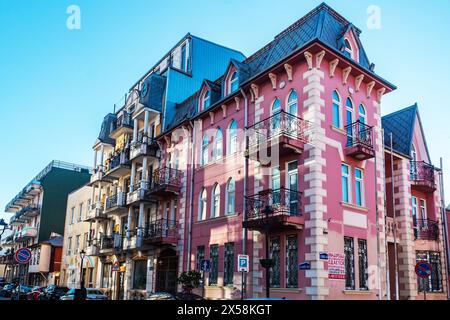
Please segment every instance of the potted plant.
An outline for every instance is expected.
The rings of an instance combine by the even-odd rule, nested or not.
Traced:
[[[177,278],[177,282],[181,284],[183,289],[183,293],[191,294],[193,289],[197,288],[200,286],[200,282],[202,277],[200,272],[194,270],[194,271],[185,272],[181,273],[179,277]]]

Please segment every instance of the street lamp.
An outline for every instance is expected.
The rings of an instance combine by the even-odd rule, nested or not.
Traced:
[[[270,270],[273,266],[274,262],[270,257],[269,248],[269,233],[270,229],[269,218],[274,212],[273,208],[270,206],[266,206],[262,211],[262,213],[266,216],[265,231],[265,259],[260,259],[261,266],[266,269],[266,298],[270,298]]]
[[[80,270],[80,292],[79,296],[77,300],[86,300],[86,292],[84,278],[83,271],[83,267],[84,259],[86,255],[86,252],[83,250],[81,250],[79,254],[80,254],[81,261]]]

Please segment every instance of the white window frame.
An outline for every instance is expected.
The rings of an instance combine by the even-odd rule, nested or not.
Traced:
[[[211,94],[210,90],[206,90],[203,94],[202,96],[201,105],[201,110],[206,110],[204,109],[209,108],[211,99]],[[209,105],[207,107],[206,104],[207,100],[209,103]]]
[[[198,221],[203,221],[206,219],[207,201],[207,192],[205,188],[203,188],[200,193],[199,196],[199,202],[198,217]]]
[[[286,112],[289,114],[296,116],[298,116],[299,107],[298,102],[298,93],[295,89],[291,89],[287,97],[286,104]],[[297,105],[297,106],[295,114],[292,114],[290,111],[290,107],[295,104]],[[290,101],[291,95],[295,93],[297,96],[297,98]]]
[[[338,90],[333,90],[332,95],[332,108],[331,112],[332,116],[332,124],[334,127],[334,120],[333,116],[334,114],[333,110],[335,104],[336,105],[338,106],[338,116],[339,126],[335,128],[339,128],[341,129],[343,128],[342,109],[342,100],[341,95],[340,95]],[[334,96],[334,93],[336,93],[338,97],[339,100],[335,100],[333,96]]]
[[[424,221],[428,219],[427,206],[427,204],[426,199],[422,199],[422,197],[419,201],[420,217],[420,219],[424,220]]]
[[[227,154],[230,155],[237,153],[237,146],[238,142],[237,135],[237,121],[233,119],[230,123],[228,127],[227,137],[228,135],[227,144]],[[234,123],[236,124],[236,128],[233,129],[231,128],[233,124]],[[231,147],[234,146],[233,148]]]
[[[214,159],[217,160],[222,158],[223,154],[223,133],[221,129],[222,128],[218,128],[214,139]]]
[[[209,139],[207,135],[205,135],[202,140],[201,151],[201,165],[204,166],[208,164],[209,162]]]
[[[211,202],[211,218],[216,218],[220,216],[220,186],[217,182],[212,189],[211,197],[212,201]]]
[[[349,39],[347,38],[345,38],[344,41],[344,45],[345,51],[349,53],[351,58],[351,59],[355,60],[354,51],[353,47]],[[348,47],[347,45],[348,43]]]
[[[226,185],[226,215],[232,215],[235,213],[236,209],[236,192],[235,194],[236,185],[235,181],[233,178],[229,178]],[[229,207],[230,208],[230,201],[231,196],[233,199],[233,207],[230,213]],[[231,184],[233,185],[233,188],[230,188]]]
[[[343,203],[351,204],[352,202],[352,188],[351,179],[352,173],[351,166],[345,163],[341,163],[341,198]],[[345,176],[347,178],[347,182],[348,198],[348,202],[344,201],[342,191],[343,191],[342,178]],[[342,171],[342,166],[346,166],[348,169],[348,173],[344,175],[343,170]]]
[[[364,124],[368,125],[368,119],[367,110],[365,106],[363,105],[365,104],[360,103],[358,107],[358,121],[360,118],[364,118]],[[364,114],[362,116],[360,110],[362,108],[364,110]]]
[[[232,90],[232,87],[234,83],[239,81],[239,77],[236,75],[238,75],[236,69],[234,72],[230,74],[230,76],[228,84],[228,92],[226,93],[231,94],[235,92],[235,91]],[[233,77],[236,76],[236,77],[234,80]]]
[[[359,206],[364,207],[365,205],[365,195],[364,177],[364,171],[360,168],[355,168],[354,172],[355,182],[355,204]],[[357,204],[356,202],[357,186],[357,182],[360,182],[360,186],[361,190],[360,189],[361,197],[361,204]],[[361,178],[357,178],[356,173],[357,171],[361,172]]]

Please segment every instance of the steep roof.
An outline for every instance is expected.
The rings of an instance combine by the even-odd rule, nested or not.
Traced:
[[[390,147],[390,134],[392,131],[393,141],[393,147],[394,151],[408,157],[410,157],[412,149],[414,130],[416,119],[418,119],[422,132],[423,132],[418,111],[418,106],[417,103],[413,105],[382,117],[382,126],[384,130],[385,147]]]
[[[104,118],[98,138],[96,143],[99,142],[114,145],[115,143],[114,139],[110,138],[109,135],[111,126],[114,121],[116,121],[117,117],[115,114],[109,113]]]
[[[312,40],[317,39],[342,53],[344,42],[344,34],[352,29],[359,47],[359,65],[366,69],[371,70],[371,65],[359,39],[361,31],[348,21],[341,15],[325,3],[322,3],[275,37],[271,42],[244,61],[245,64],[249,65],[251,76],[256,75],[286,57],[297,49],[302,47]]]

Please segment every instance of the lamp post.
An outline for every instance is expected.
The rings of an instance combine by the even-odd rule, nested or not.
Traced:
[[[273,208],[270,206],[266,206],[262,211],[266,218],[265,229],[265,259],[260,259],[261,266],[266,269],[266,298],[270,298],[270,268],[273,267],[273,260],[268,256],[270,256],[269,249],[269,233],[270,229],[269,222],[269,218],[273,213]]]
[[[86,300],[85,288],[85,284],[83,272],[83,265],[86,254],[84,250],[81,250],[80,253],[81,262],[80,269],[80,296],[79,300]]]

